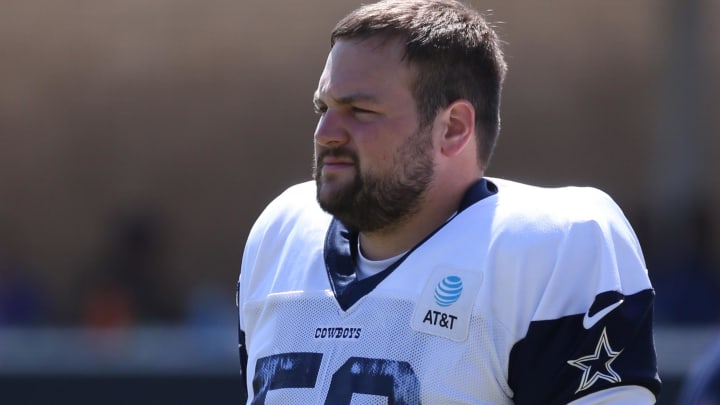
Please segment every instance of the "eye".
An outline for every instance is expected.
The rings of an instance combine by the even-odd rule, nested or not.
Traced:
[[[351,108],[352,113],[357,115],[358,114],[373,114],[376,112],[371,110],[370,110],[354,106]]]
[[[315,103],[313,107],[314,107],[314,112],[319,115],[322,115],[326,113],[328,108],[324,105]]]

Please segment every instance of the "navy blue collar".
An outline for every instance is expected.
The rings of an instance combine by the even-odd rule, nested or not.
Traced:
[[[371,291],[406,259],[410,254],[449,222],[449,221],[439,227],[399,259],[381,272],[365,279],[357,280],[356,270],[358,239],[359,235],[357,231],[353,231],[344,226],[339,220],[333,218],[326,235],[324,250],[324,256],[326,268],[334,295],[343,310],[347,310],[362,297]],[[481,200],[497,193],[497,186],[486,179],[480,179],[469,188],[464,195],[458,208],[458,213],[462,211]]]

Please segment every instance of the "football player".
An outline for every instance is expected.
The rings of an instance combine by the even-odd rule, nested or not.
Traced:
[[[496,33],[480,13],[454,0],[379,1],[359,8],[340,21],[331,33],[331,48],[313,100],[320,118],[315,133],[314,181],[293,186],[269,204],[253,226],[245,248],[238,288],[240,351],[249,404],[617,404],[653,404],[660,388],[653,342],[652,318],[654,294],[636,236],[618,206],[604,192],[591,188],[542,188],[484,176],[500,127],[499,104],[506,66]]]

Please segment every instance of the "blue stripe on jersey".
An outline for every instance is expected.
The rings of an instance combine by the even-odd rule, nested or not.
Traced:
[[[416,249],[433,236],[444,224],[434,231],[417,245],[383,271],[370,277],[357,281],[356,272],[358,233],[345,227],[340,221],[333,219],[326,235],[324,250],[325,263],[333,293],[342,309],[346,310],[361,298],[369,293],[410,255]],[[481,200],[495,194],[498,190],[496,185],[485,179],[480,179],[467,190],[461,201],[458,212],[460,212]]]
[[[514,400],[516,404],[565,404],[587,394],[618,385],[637,385],[646,387],[657,396],[660,390],[660,380],[657,373],[657,366],[652,333],[652,320],[654,291],[650,289],[624,297],[624,302],[602,316],[598,315],[598,302],[605,301],[607,306],[618,303],[618,293],[606,292],[598,295],[595,303],[588,314],[577,314],[556,319],[531,322],[525,338],[516,343],[511,351],[509,366],[509,383],[515,394]],[[584,317],[588,328],[583,326]],[[587,317],[594,320],[588,324]]]

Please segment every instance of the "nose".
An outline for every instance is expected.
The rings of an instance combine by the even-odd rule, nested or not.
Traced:
[[[330,148],[335,148],[343,145],[349,142],[349,135],[342,122],[341,112],[333,109],[327,109],[322,115],[319,120],[314,135],[315,143],[319,146]]]

